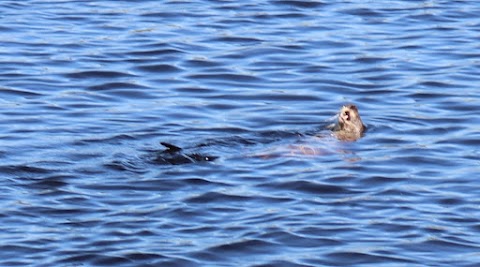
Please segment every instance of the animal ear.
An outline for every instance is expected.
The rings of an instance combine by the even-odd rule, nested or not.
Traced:
[[[354,105],[350,105],[349,108],[355,111],[358,111],[357,107]]]

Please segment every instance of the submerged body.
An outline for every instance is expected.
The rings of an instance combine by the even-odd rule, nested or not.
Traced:
[[[337,122],[327,127],[332,132],[329,134],[322,132],[313,136],[304,136],[299,140],[296,143],[278,147],[270,148],[266,151],[260,154],[256,154],[255,157],[259,157],[264,159],[280,157],[294,157],[317,156],[332,154],[338,152],[338,142],[332,142],[333,137],[341,141],[350,142],[355,141],[361,138],[365,132],[366,128],[359,114],[358,108],[355,105],[350,104],[342,106],[341,110],[339,111]]]

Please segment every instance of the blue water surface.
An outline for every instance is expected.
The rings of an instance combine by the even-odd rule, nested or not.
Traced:
[[[152,1],[86,1],[8,0],[0,2],[0,258],[1,266],[480,266],[480,41],[480,4],[475,1],[345,1],[272,0],[268,1]],[[340,142],[324,130],[343,104],[355,102],[369,131],[358,142]],[[184,153],[216,156],[217,160],[178,165],[160,164],[157,157],[163,149],[161,141],[184,147]],[[315,148],[315,156],[291,152],[300,146]]]

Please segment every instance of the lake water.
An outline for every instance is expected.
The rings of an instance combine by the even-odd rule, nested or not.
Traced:
[[[478,266],[480,262],[480,4],[475,1],[296,1],[53,1],[1,1],[0,5],[0,193],[0,266]],[[344,103],[356,103],[369,130],[358,142],[340,142],[323,130]],[[183,147],[185,152],[217,156],[216,161],[176,165],[160,164],[154,159],[163,148],[160,141]],[[270,152],[287,151],[296,144],[310,145],[323,152],[313,156]],[[305,137],[318,131],[323,137]]]

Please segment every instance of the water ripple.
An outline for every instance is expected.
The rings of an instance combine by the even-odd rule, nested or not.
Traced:
[[[2,41],[0,79],[0,127],[1,189],[0,266],[108,265],[125,266],[377,266],[477,266],[479,245],[478,174],[480,170],[479,91],[478,5],[473,1],[305,1],[301,0],[243,1],[145,1],[132,4],[125,1],[6,1],[0,2],[0,35]],[[355,102],[369,131],[358,142],[339,142],[324,127],[334,121],[340,105]],[[179,165],[159,164],[158,158],[164,149],[162,141],[181,147],[184,154],[213,155],[216,161]],[[318,152],[306,156],[299,147]]]

